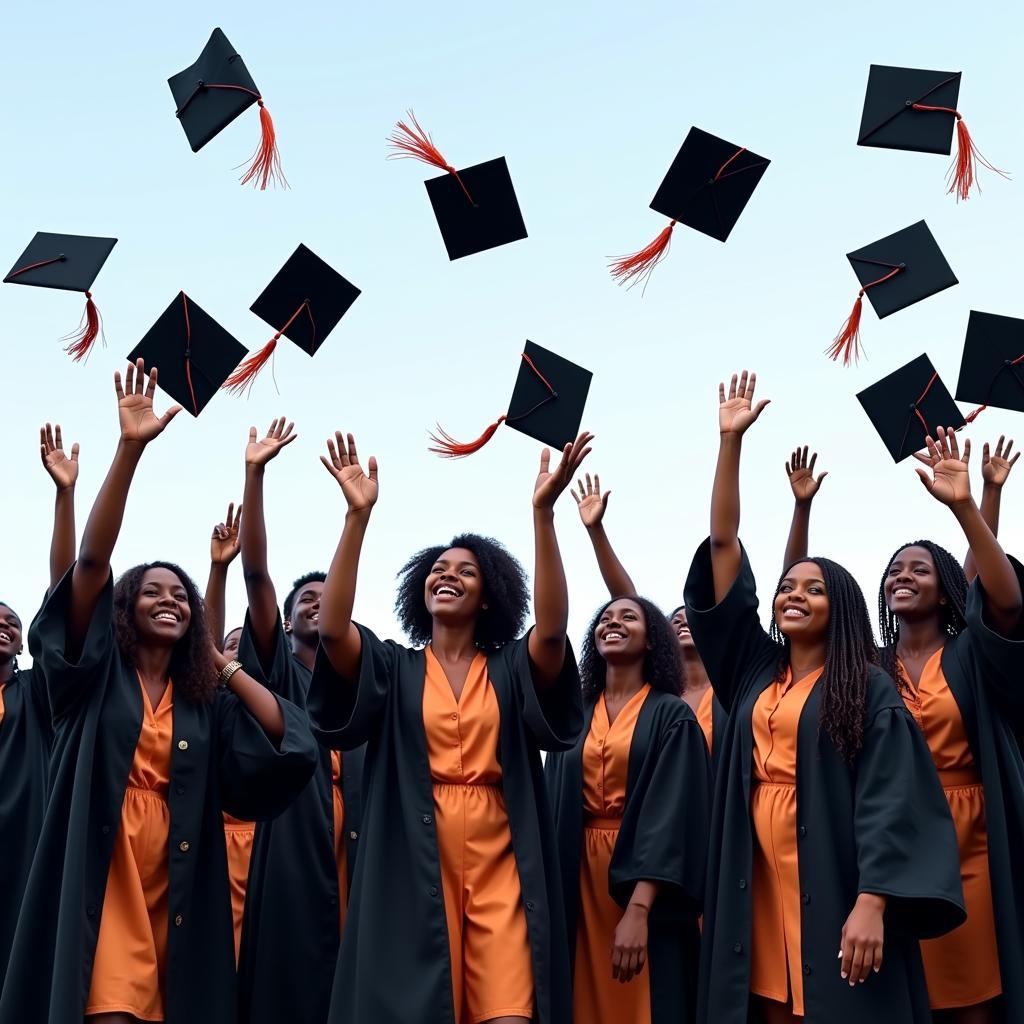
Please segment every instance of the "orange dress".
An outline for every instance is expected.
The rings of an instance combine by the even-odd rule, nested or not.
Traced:
[[[169,682],[155,710],[140,679],[143,719],[123,801],[120,821],[110,864],[85,1015],[116,1012],[127,1013],[143,1021],[164,1021],[163,996],[168,926],[168,852],[170,817],[167,800],[170,776],[173,723],[173,684]]]
[[[713,749],[713,711],[714,689],[709,686],[705,692],[696,711],[696,718],[704,734],[709,754]]]
[[[347,858],[344,829],[344,808],[342,784],[342,752],[331,750],[332,778],[333,829],[334,845],[338,884],[339,928],[343,929],[347,906],[348,883],[347,866]]]
[[[488,677],[486,655],[478,653],[471,666],[461,695],[457,702],[445,672],[428,646],[422,708],[433,794],[435,821],[451,962],[455,1024],[471,1024],[502,1016],[532,1017],[534,1002],[533,970],[520,882],[501,783],[502,773],[498,758],[500,707]]]
[[[0,722],[2,724],[5,712],[5,707],[3,698],[3,694],[6,684],[7,683],[0,683]]]
[[[246,895],[255,829],[255,823],[241,820],[223,811],[223,815],[229,882],[233,918],[236,964],[239,953]]]
[[[573,989],[574,1020],[586,1024],[651,1024],[649,967],[625,984],[612,977],[612,942],[623,911],[609,895],[609,869],[626,802],[629,755],[635,726],[651,686],[645,684],[625,705],[610,725],[604,695],[598,698],[582,753],[584,830],[580,872],[580,904],[576,938]]]
[[[923,732],[944,789],[957,834],[967,920],[956,929],[939,938],[920,942],[931,1008],[937,1010],[969,1006],[996,998],[1002,990],[989,871],[984,789],[969,744],[959,708],[943,674],[940,649],[926,662],[915,690],[904,694],[904,701]]]
[[[759,996],[784,1003],[792,999],[793,1014],[804,1016],[801,941],[801,901],[797,839],[797,739],[801,713],[824,668],[819,668],[794,684],[789,669],[783,682],[771,682],[756,700],[752,715],[754,772],[751,793],[751,816],[757,842],[753,851],[752,888],[752,935],[750,991]]]

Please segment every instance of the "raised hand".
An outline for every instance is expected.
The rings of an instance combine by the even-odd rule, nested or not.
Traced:
[[[139,358],[135,364],[128,364],[123,386],[120,372],[115,371],[114,378],[117,399],[122,442],[144,446],[160,434],[183,407],[175,404],[159,417],[154,414],[153,401],[158,375],[157,368],[151,369],[147,378],[143,359]]]
[[[595,474],[592,479],[589,473],[585,477],[585,486],[583,478],[577,481],[578,495],[575,489],[570,488],[570,493],[577,504],[581,520],[584,526],[589,529],[600,524],[606,511],[610,490],[602,495],[599,475]]]
[[[550,449],[544,448],[541,455],[539,473],[535,483],[533,506],[538,509],[549,509],[553,507],[558,497],[570,483],[577,470],[591,450],[589,444],[593,439],[594,435],[584,431],[570,444],[565,445],[558,464],[552,472],[550,467],[551,457]]]
[[[997,443],[995,453],[990,454],[990,446],[987,441],[983,446],[982,469],[983,482],[987,486],[1001,488],[1008,477],[1010,471],[1020,456],[1019,451],[1011,457],[1011,453],[1014,443],[1012,439],[1004,446],[1004,436],[1001,435]]]
[[[218,524],[213,528],[210,551],[211,563],[227,566],[236,558],[240,551],[239,530],[242,508],[240,504],[236,512],[234,504],[230,502],[224,522]]]
[[[771,400],[762,400],[754,407],[753,400],[756,383],[756,374],[743,370],[739,376],[732,374],[727,397],[724,383],[719,385],[719,419],[720,435],[730,434],[741,436],[757,420]]]
[[[950,506],[971,501],[971,494],[968,468],[971,446],[970,440],[966,439],[962,458],[954,429],[940,427],[937,431],[938,438],[934,441],[929,435],[926,439],[928,454],[913,453],[915,458],[932,469],[932,477],[923,469],[915,470],[929,493],[943,504]]]
[[[368,461],[368,476],[363,470],[359,462],[354,436],[350,433],[346,435],[337,430],[334,439],[327,439],[329,458],[320,455],[321,461],[325,467],[338,482],[351,512],[369,512],[376,503],[379,491],[378,482],[378,465],[375,457],[371,455]]]
[[[282,416],[273,420],[265,437],[261,440],[257,440],[257,431],[256,427],[250,427],[248,442],[245,453],[245,462],[247,466],[263,466],[276,457],[283,448],[297,439],[297,434],[293,432],[293,422],[286,422],[286,417]]]
[[[810,503],[817,493],[824,478],[829,474],[825,470],[815,479],[813,474],[818,453],[813,453],[808,462],[808,445],[795,449],[786,465],[786,470],[796,503],[803,504]]]
[[[79,446],[77,442],[72,445],[70,457],[65,454],[63,446],[61,428],[58,423],[54,428],[48,423],[40,429],[40,455],[43,466],[54,482],[58,491],[68,490],[74,487],[79,474]]]

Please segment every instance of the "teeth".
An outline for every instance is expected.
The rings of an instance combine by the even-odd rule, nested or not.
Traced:
[[[783,615],[786,618],[806,617],[806,612],[796,608],[788,608],[784,610]]]
[[[914,592],[906,588],[897,588],[894,592],[894,597],[906,597],[913,596]]]
[[[623,633],[615,632],[605,633],[605,640],[620,640],[624,639]]]
[[[177,616],[169,613],[160,613],[154,617],[161,621],[178,622]]]
[[[5,632],[0,632],[0,642],[10,642],[12,638],[11,635]]]
[[[446,595],[457,597],[458,593],[454,588],[446,586],[442,586],[435,589],[435,596]]]

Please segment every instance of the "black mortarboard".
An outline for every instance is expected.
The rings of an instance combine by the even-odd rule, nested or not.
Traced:
[[[269,180],[286,185],[276,147],[274,126],[260,92],[241,58],[220,28],[215,28],[197,62],[167,80],[177,107],[176,113],[193,151],[197,152],[254,103],[259,103],[261,122],[261,141],[242,180],[243,184],[253,182],[264,190]]]
[[[429,451],[445,457],[461,457],[474,453],[484,446],[502,423],[558,450],[577,438],[592,377],[591,372],[528,340],[521,355],[516,382],[506,413],[488,427],[474,442],[459,443],[438,426],[438,435],[430,435],[434,444]]]
[[[954,124],[957,132],[957,155],[950,169],[949,192],[965,200],[975,180],[976,162],[1006,177],[1003,172],[989,164],[977,149],[958,109],[961,73],[871,65],[857,145],[947,155],[951,152]]]
[[[147,366],[158,368],[160,386],[194,416],[198,416],[246,354],[245,347],[182,291],[174,299],[128,356],[130,362],[143,358]]]
[[[1017,318],[971,310],[970,314],[956,394],[956,400],[978,404],[979,408],[968,414],[966,422],[972,422],[987,405],[1024,413],[1024,320]]]
[[[926,436],[936,437],[938,426],[959,429],[966,421],[925,353],[858,393],[858,399],[895,462],[899,462],[925,447]]]
[[[879,319],[885,317],[954,285],[958,282],[925,222],[921,221],[846,255],[861,285],[850,316],[828,350],[828,354],[836,361],[841,355],[845,366],[856,360],[860,353],[859,330],[863,298],[866,293]]]
[[[4,279],[4,283],[10,283],[81,292],[86,295],[86,309],[79,329],[67,337],[69,344],[66,350],[77,361],[85,357],[101,331],[101,319],[90,290],[95,279],[117,241],[111,238],[57,234],[39,231]]]
[[[448,163],[410,111],[411,126],[400,120],[388,140],[391,147],[389,158],[411,158],[440,168],[448,173],[424,182],[450,261],[528,237],[505,157],[501,157],[458,170]]]
[[[612,274],[620,283],[646,278],[667,253],[674,225],[678,222],[721,241],[726,241],[769,164],[770,160],[692,126],[649,207],[672,221],[653,242],[639,252],[615,259],[610,265]]]
[[[300,244],[249,309],[274,328],[275,334],[259,351],[249,356],[228,379],[225,386],[237,392],[250,386],[256,375],[273,353],[281,336],[286,337],[309,355],[313,356],[360,294],[360,290],[304,245]]]

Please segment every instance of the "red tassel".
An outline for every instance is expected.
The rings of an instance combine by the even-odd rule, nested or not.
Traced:
[[[92,298],[91,292],[86,291],[86,307],[79,328],[65,339],[71,343],[64,350],[77,362],[87,358],[96,339],[101,334],[102,326],[99,312]]]
[[[248,356],[225,381],[221,388],[239,394],[251,387],[258,374],[274,353],[278,341],[281,335],[277,333],[259,351]]]
[[[240,180],[243,185],[253,182],[260,190],[266,190],[268,182],[287,189],[288,184],[283,172],[276,142],[276,131],[269,111],[265,106],[263,100],[259,99],[261,130],[261,142],[250,159],[248,168]]]
[[[609,265],[611,274],[620,285],[629,282],[635,283],[639,280],[646,280],[657,265],[668,254],[672,233],[677,222],[674,218],[648,246],[635,253],[614,259]]]
[[[989,163],[977,148],[962,117],[957,113],[956,133],[957,137],[957,154],[947,177],[950,182],[947,194],[956,194],[958,200],[967,200],[972,187],[976,182],[976,163],[1006,178],[1010,177],[1006,173]]]
[[[438,425],[438,434],[430,434],[430,438],[433,444],[428,450],[432,453],[447,458],[462,458],[477,452],[491,439],[498,428],[507,418],[503,415],[485,429],[483,433],[476,440],[466,443],[458,442],[448,434]]]
[[[455,168],[447,161],[433,142],[431,137],[418,122],[413,112],[409,109],[408,114],[412,127],[402,121],[397,122],[394,130],[387,140],[391,149],[388,159],[414,159],[448,172],[455,178],[469,202],[474,203],[473,199]]]
[[[835,362],[842,356],[844,366],[849,366],[852,360],[855,364],[859,359],[861,352],[859,332],[863,300],[862,290],[855,301],[852,311],[827,351],[828,356]]]
[[[973,423],[978,416],[987,409],[987,405],[981,405],[966,415],[965,420],[967,424]]]

